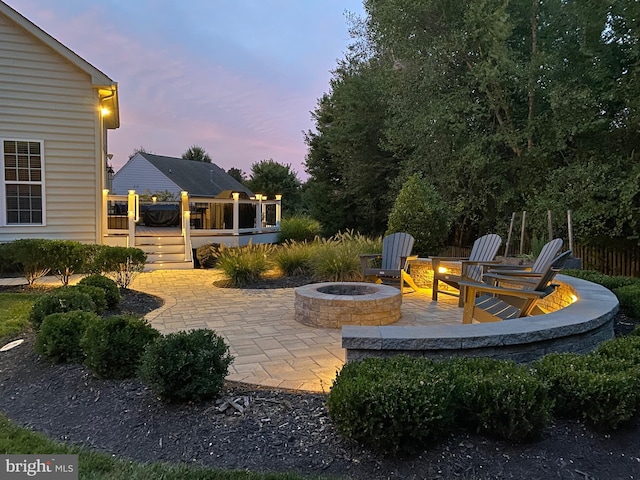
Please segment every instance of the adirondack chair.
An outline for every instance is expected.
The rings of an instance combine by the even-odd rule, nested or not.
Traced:
[[[405,269],[409,260],[416,259],[418,255],[410,256],[414,243],[414,239],[410,234],[398,232],[387,236],[383,240],[383,249],[382,254],[366,254],[360,255],[360,259],[363,277],[365,279],[374,277],[378,283],[398,283],[402,292],[403,289],[402,273]],[[371,266],[372,261],[379,258],[381,262],[380,268]]]
[[[531,315],[535,308],[538,300],[545,297],[554,291],[556,285],[552,284],[554,277],[571,255],[572,251],[566,251],[558,256],[534,284],[527,282],[521,283],[515,288],[506,288],[502,286],[471,282],[460,282],[464,286],[466,295],[463,314],[463,324],[470,324],[474,319],[480,322],[493,322],[523,317]],[[515,277],[504,276],[506,281],[510,284],[518,284],[519,280]]]
[[[460,288],[460,282],[481,282],[484,271],[484,265],[493,262],[502,241],[501,237],[495,234],[488,234],[477,239],[474,243],[469,258],[449,257],[431,257],[433,272],[432,300],[437,301],[438,293],[442,293],[459,297],[459,306],[463,307],[465,295],[463,291],[465,287]],[[458,275],[440,271],[442,262],[461,262],[461,273]],[[443,282],[459,290],[459,293],[441,290],[439,288],[439,282]]]
[[[564,240],[557,238],[545,244],[539,254],[534,263],[531,267],[527,267],[508,265],[497,265],[488,267],[488,271],[483,278],[485,283],[494,284],[498,280],[500,276],[520,277],[524,281],[536,282],[541,275],[545,273],[556,257],[562,246]]]

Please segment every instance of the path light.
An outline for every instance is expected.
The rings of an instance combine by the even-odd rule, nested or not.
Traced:
[[[442,267],[442,266],[438,268],[438,271],[440,274],[444,274],[448,272],[448,269],[446,267]]]
[[[0,348],[0,352],[3,352],[8,351],[18,346],[24,342],[24,339],[18,339],[7,344]]]

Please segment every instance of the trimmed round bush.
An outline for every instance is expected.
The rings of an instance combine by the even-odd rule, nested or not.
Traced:
[[[223,339],[213,331],[204,328],[187,332],[179,332],[160,337],[147,346],[140,362],[139,377],[162,399],[170,402],[199,401],[216,398],[221,390],[230,365],[233,360]]]
[[[549,384],[555,398],[555,411],[558,415],[586,420],[599,428],[611,430],[616,428],[633,417],[640,406],[640,366],[635,362],[602,354],[587,355],[567,354],[549,354],[534,364],[538,376]],[[620,349],[626,350],[625,346]]]
[[[616,288],[613,291],[619,301],[622,312],[633,318],[640,318],[640,284],[636,283]]]
[[[99,322],[92,322],[88,327],[81,341],[81,345],[86,356],[85,363],[98,377],[118,379],[127,378],[135,376],[141,357],[147,344],[156,339],[160,334],[147,323],[144,319],[128,315],[119,315],[106,318]]]
[[[94,321],[100,321],[100,319],[95,313],[77,310],[64,313],[56,313],[46,316],[41,325],[36,338],[35,347],[36,352],[46,356],[55,363],[82,363],[84,356],[80,341],[90,323]]]
[[[93,301],[95,305],[95,312],[99,315],[105,311],[107,307],[107,302],[104,290],[101,289],[101,288],[88,285],[74,285],[76,286],[64,287],[60,288],[74,289],[86,294],[90,296]]]
[[[45,317],[54,313],[62,313],[76,310],[80,310],[88,312],[96,312],[96,306],[90,295],[77,289],[69,288],[60,288],[40,297],[35,301],[30,314],[30,320],[34,328],[38,330]]]
[[[541,379],[533,375],[526,367],[507,361],[488,358],[465,358],[449,363],[454,375],[456,387],[456,397],[459,403],[458,417],[459,423],[493,436],[514,441],[525,440],[539,435],[550,422],[553,403],[546,386]]]
[[[121,300],[121,295],[116,282],[102,275],[91,275],[81,279],[78,283],[78,285],[86,285],[100,288],[105,292],[106,306],[109,310],[115,309],[119,304]]]
[[[453,424],[455,407],[450,369],[441,364],[427,359],[399,356],[385,359],[373,358],[346,364],[335,380],[327,400],[329,415],[339,431],[347,437],[357,441],[375,450],[387,453],[396,452],[414,453],[425,447],[428,443],[449,430]]]

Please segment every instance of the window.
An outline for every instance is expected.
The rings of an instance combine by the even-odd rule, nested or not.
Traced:
[[[42,141],[2,140],[4,186],[5,224],[10,225],[35,224],[39,225],[43,224],[43,161],[42,154],[43,150]]]

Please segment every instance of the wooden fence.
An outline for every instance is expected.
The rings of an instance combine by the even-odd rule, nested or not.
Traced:
[[[585,246],[578,244],[574,244],[574,257],[581,259],[583,269],[595,270],[608,275],[640,277],[640,247],[621,249],[611,249],[603,247],[597,247]],[[467,257],[470,253],[471,247],[455,247],[451,246],[446,248],[442,255],[446,256]],[[500,254],[503,253],[501,248]]]

